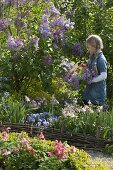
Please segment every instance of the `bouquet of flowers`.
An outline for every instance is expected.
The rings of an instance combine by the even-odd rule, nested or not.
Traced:
[[[77,64],[69,64],[68,62],[62,66],[65,67],[66,67],[64,76],[63,77],[64,81],[69,83],[73,86],[75,90],[78,90],[79,89],[80,81],[83,81],[87,83],[87,84],[91,84],[93,78],[97,76],[97,72],[96,69],[92,69],[92,70],[89,69],[87,64],[83,63],[79,64],[81,65]]]

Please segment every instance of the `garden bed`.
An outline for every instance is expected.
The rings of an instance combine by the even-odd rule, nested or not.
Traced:
[[[25,124],[3,123],[5,124],[0,124],[0,131],[2,131],[8,127],[9,127],[12,129],[9,131],[14,132],[20,132],[24,131],[28,133],[30,137],[31,136],[35,136],[39,134],[41,132],[43,132],[46,138],[47,139],[54,140],[58,139],[56,140],[66,141],[70,144],[80,148],[86,148],[91,149],[100,150],[104,149],[106,145],[113,145],[113,140],[106,140],[91,136],[91,135],[76,134],[65,133],[59,129],[51,128],[47,128],[45,129],[29,125],[30,124]]]

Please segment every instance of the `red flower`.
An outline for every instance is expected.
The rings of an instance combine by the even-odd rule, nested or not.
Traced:
[[[35,151],[33,148],[30,150],[30,154],[33,155],[34,155]]]
[[[45,137],[43,133],[41,132],[39,136],[39,139],[44,140],[45,140]]]

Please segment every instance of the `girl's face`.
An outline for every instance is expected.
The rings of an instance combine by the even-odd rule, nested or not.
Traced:
[[[96,48],[92,46],[89,44],[87,44],[87,49],[91,56],[92,55],[96,53]]]

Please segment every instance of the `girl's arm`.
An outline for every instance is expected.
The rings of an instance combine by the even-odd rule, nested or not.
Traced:
[[[94,83],[102,81],[106,79],[107,79],[107,72],[101,72],[100,75],[94,78],[93,79],[91,82]]]
[[[97,77],[93,78],[92,83],[94,83],[102,81],[106,79],[107,79],[107,62],[104,56],[100,56],[97,61],[97,67],[99,74]]]

